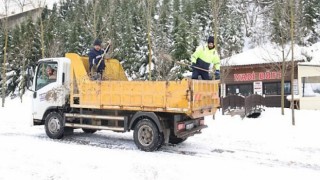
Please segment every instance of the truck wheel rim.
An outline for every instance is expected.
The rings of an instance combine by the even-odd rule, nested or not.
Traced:
[[[49,129],[50,133],[54,134],[58,132],[59,131],[61,126],[60,123],[59,119],[55,117],[52,117],[49,122],[48,127],[48,131]]]
[[[140,127],[138,133],[138,137],[139,141],[143,146],[147,146],[151,144],[153,140],[153,132],[152,128],[146,125],[144,125]]]

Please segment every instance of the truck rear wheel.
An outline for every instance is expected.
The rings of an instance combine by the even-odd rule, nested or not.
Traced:
[[[134,141],[137,147],[142,150],[145,151],[154,151],[160,148],[163,142],[163,134],[159,132],[158,128],[155,124],[154,122],[153,122],[149,119],[141,119],[136,125],[134,129]]]
[[[55,112],[50,112],[45,119],[45,129],[47,136],[53,139],[61,139],[63,137],[64,133],[64,128],[63,119],[61,115],[59,113]]]

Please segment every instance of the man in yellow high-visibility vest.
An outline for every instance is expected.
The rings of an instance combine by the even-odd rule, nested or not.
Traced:
[[[203,80],[208,80],[210,79],[208,71],[209,71],[210,65],[212,63],[215,69],[215,73],[216,79],[220,76],[220,58],[217,51],[216,51],[214,43],[214,37],[210,36],[207,41],[208,43],[206,47],[206,45],[202,45],[198,47],[191,57],[193,73],[192,74],[192,79],[198,79],[199,74]],[[199,67],[197,68],[194,67]],[[203,70],[200,69],[205,69]],[[204,70],[209,70],[207,71]]]

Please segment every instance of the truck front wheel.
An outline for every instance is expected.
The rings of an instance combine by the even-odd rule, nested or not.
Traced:
[[[59,113],[55,112],[50,112],[45,119],[45,129],[47,136],[53,139],[60,139],[62,138],[64,134],[64,130],[63,119],[61,115]]]
[[[141,119],[136,125],[134,131],[134,141],[137,147],[142,150],[145,151],[152,151],[156,150],[160,148],[163,142],[163,134],[159,132],[158,128],[157,127],[154,122],[153,122],[149,119]]]

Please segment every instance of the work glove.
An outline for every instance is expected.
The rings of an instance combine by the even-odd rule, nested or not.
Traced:
[[[191,67],[194,72],[194,67],[196,67],[196,63],[192,62],[192,63]]]
[[[220,78],[220,70],[215,70],[214,74],[215,76],[215,80],[221,79]]]

